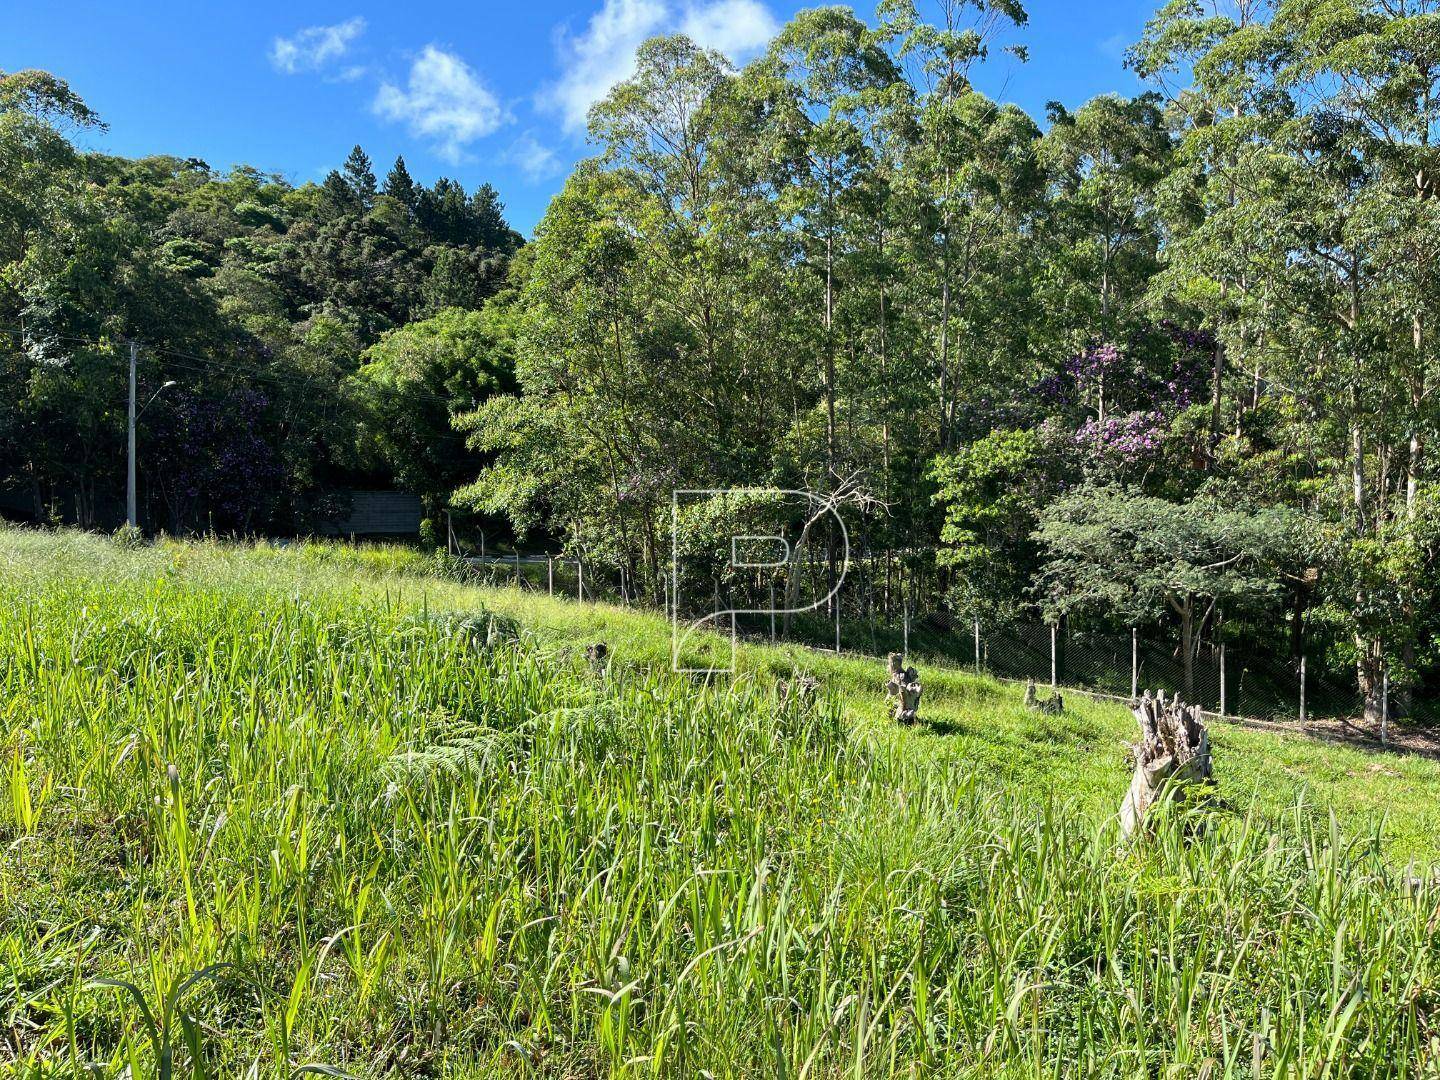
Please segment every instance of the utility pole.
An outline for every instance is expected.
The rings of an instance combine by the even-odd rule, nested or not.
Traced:
[[[151,395],[144,406],[137,406],[137,377],[138,343],[132,339],[129,343],[128,415],[127,432],[128,437],[127,470],[127,523],[132,528],[138,527],[136,431],[138,417],[163,392],[176,384],[173,379],[164,383]]]
[[[132,339],[129,344],[128,442],[127,485],[127,523],[132,528],[138,527],[137,492],[136,447],[137,397],[137,368],[138,344]]]

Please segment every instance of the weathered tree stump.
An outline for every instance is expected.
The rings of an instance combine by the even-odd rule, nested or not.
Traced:
[[[921,695],[921,687],[917,670],[913,667],[904,667],[902,653],[891,653],[888,659],[888,677],[885,687],[886,699],[895,701],[894,717],[899,723],[911,724],[917,721]]]
[[[885,695],[887,699],[898,698],[900,691],[900,684],[903,680],[905,667],[903,660],[903,654],[897,652],[888,655],[888,676],[885,686]]]
[[[1027,709],[1036,710],[1048,715],[1058,715],[1064,712],[1063,696],[1057,691],[1048,698],[1044,699],[1038,698],[1036,685],[1034,680],[1030,678],[1027,682],[1024,699],[1024,704]]]
[[[1200,707],[1184,705],[1178,697],[1168,702],[1162,690],[1153,695],[1148,690],[1134,709],[1142,737],[1133,748],[1135,771],[1120,810],[1122,835],[1128,838],[1138,831],[1149,808],[1162,798],[1183,798],[1185,788],[1208,780],[1212,774],[1212,761],[1208,733]]]

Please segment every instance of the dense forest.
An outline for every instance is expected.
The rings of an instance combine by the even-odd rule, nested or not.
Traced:
[[[487,184],[470,193],[452,179],[421,187],[398,159],[381,183],[362,148],[320,183],[298,186],[242,166],[221,174],[200,160],[163,157],[129,160],[75,150],[73,137],[101,127],[103,121],[57,76],[28,70],[0,78],[0,475],[43,520],[58,515],[91,527],[124,491],[128,342],[137,341],[142,457],[143,520],[171,532],[302,532],[340,509],[326,503],[345,483],[393,484],[421,495],[434,507],[481,465],[450,425],[450,411],[514,386],[507,332],[485,302],[501,291],[522,238],[506,224],[497,192]]]
[[[0,82],[0,480],[33,494],[36,517],[63,490],[83,523],[98,491],[123,488],[123,344],[143,341],[145,396],[176,380],[142,416],[149,520],[170,530],[305,531],[338,479],[365,477],[420,493],[430,511],[462,506],[625,575],[635,591],[660,601],[674,489],[764,485],[821,492],[843,504],[857,550],[909,571],[911,585],[958,616],[994,625],[1037,617],[1165,627],[1186,658],[1221,633],[1278,656],[1308,653],[1349,676],[1373,713],[1383,678],[1422,697],[1437,661],[1437,344],[1431,313],[1440,297],[1440,3],[1397,0],[1173,0],[1155,15],[1126,60],[1154,89],[1131,100],[1109,95],[1037,118],[980,92],[974,81],[1001,49],[1022,57],[1025,14],[1017,0],[885,0],[871,19],[836,6],[802,12],[743,70],[677,36],[647,42],[632,75],[591,111],[592,157],[578,165],[523,248],[490,187],[416,186],[399,160],[381,183],[361,149],[319,185],[163,157],[131,161],[76,150],[75,135],[102,122],[59,77],[23,71]]]

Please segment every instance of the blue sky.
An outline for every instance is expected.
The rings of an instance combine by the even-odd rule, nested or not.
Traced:
[[[682,30],[742,61],[758,52],[779,24],[806,4],[784,0],[476,0],[379,4],[371,0],[342,0],[317,4],[255,0],[240,3],[139,3],[0,0],[0,70],[40,67],[64,77],[110,125],[109,133],[86,140],[93,148],[126,155],[161,153],[199,157],[220,168],[244,162],[303,183],[340,164],[354,143],[362,143],[382,176],[398,153],[418,180],[450,175],[471,187],[488,180],[500,191],[513,225],[529,234],[573,162],[587,153],[582,124],[585,107],[628,71],[635,44],[649,34]],[[1030,48],[1030,63],[995,62],[982,73],[982,88],[1041,117],[1049,99],[1073,106],[1102,91],[1135,92],[1139,87],[1120,59],[1156,5],[1145,0],[1029,0],[1030,25],[1016,38]]]

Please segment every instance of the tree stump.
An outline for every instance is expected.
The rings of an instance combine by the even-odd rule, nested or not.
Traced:
[[[886,697],[895,701],[894,719],[906,725],[917,722],[922,690],[917,670],[913,667],[900,668],[903,661],[900,654],[891,654],[890,659],[889,679],[886,684]]]
[[[899,696],[901,683],[904,679],[905,669],[902,653],[890,653],[888,659],[888,676],[885,686],[885,695],[888,700]]]
[[[1120,810],[1122,834],[1126,839],[1139,830],[1150,807],[1164,797],[1183,798],[1185,788],[1208,780],[1212,774],[1212,762],[1208,732],[1199,706],[1186,706],[1177,698],[1167,702],[1163,690],[1153,695],[1148,690],[1134,709],[1142,737],[1133,748],[1135,771]]]
[[[1057,691],[1049,697],[1044,699],[1038,698],[1036,685],[1033,679],[1028,679],[1023,703],[1027,709],[1036,710],[1047,715],[1058,715],[1064,712],[1063,696]]]

